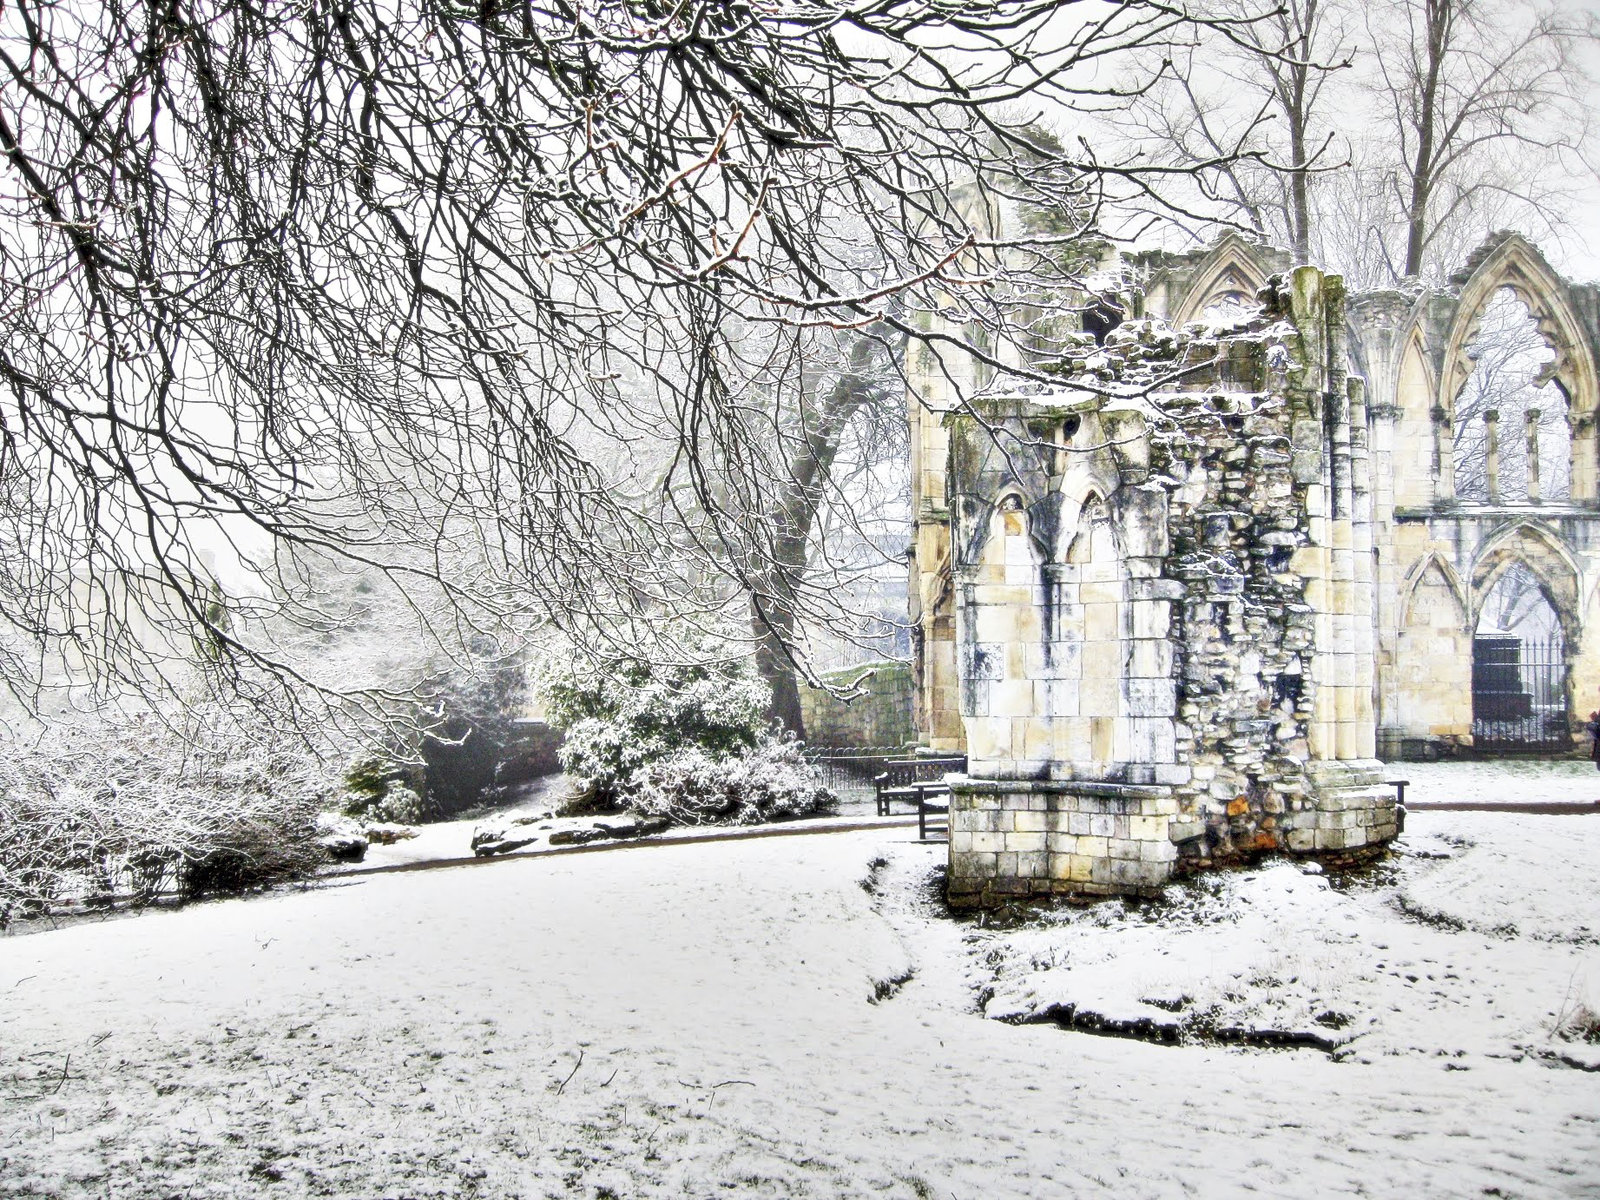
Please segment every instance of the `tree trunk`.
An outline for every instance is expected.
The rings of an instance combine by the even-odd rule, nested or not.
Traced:
[[[829,478],[847,425],[875,390],[868,376],[876,342],[864,336],[852,351],[847,369],[830,391],[805,413],[799,443],[789,462],[788,476],[775,491],[767,519],[774,530],[770,550],[752,574],[757,583],[749,597],[752,632],[756,645],[756,666],[773,695],[767,716],[784,730],[802,738],[805,734],[797,667],[792,648],[809,544],[824,483]]]
[[[1420,275],[1429,238],[1428,213],[1434,183],[1439,93],[1444,59],[1448,49],[1455,0],[1426,0],[1426,61],[1419,81],[1419,106],[1416,124],[1417,148],[1412,164],[1407,213],[1407,245],[1404,270],[1406,278]]]
[[[758,614],[753,614],[753,623],[759,631],[756,652],[757,671],[771,689],[771,698],[767,712],[768,719],[784,731],[802,739],[806,736],[803,711],[800,698],[798,674],[786,642],[793,632],[793,620],[771,622],[772,628]]]

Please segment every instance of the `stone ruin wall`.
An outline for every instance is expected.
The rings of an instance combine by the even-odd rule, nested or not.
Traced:
[[[1102,350],[1088,346],[1062,370],[1078,384],[1045,397],[980,402],[970,415],[949,416],[952,561],[962,708],[971,765],[952,802],[949,896],[959,906],[1040,894],[1148,893],[1179,874],[1272,850],[1345,857],[1380,845],[1395,836],[1395,805],[1372,760],[1371,645],[1359,636],[1370,623],[1372,587],[1357,565],[1370,560],[1370,531],[1356,519],[1366,481],[1359,385],[1326,366],[1343,354],[1338,284],[1311,271],[1278,296],[1277,309],[1244,332],[1221,342],[1138,322],[1121,327]],[[1187,391],[1119,401],[1104,393],[1177,373]]]

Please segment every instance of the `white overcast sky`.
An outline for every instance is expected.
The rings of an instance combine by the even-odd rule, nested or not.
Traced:
[[[1570,278],[1581,281],[1600,281],[1600,180],[1591,174],[1582,188],[1586,199],[1577,206],[1566,245],[1544,247],[1552,265]],[[1600,43],[1590,43],[1586,48],[1586,64],[1590,73],[1591,110],[1600,120],[1600,87],[1596,87],[1595,80],[1600,79]],[[1595,0],[1562,0],[1563,5],[1576,15],[1600,16],[1600,3]]]

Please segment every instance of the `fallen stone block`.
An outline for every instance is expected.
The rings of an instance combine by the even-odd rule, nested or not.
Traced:
[[[373,844],[388,845],[418,837],[420,832],[415,826],[390,823],[374,823],[367,825],[363,832],[368,841]]]
[[[538,840],[539,835],[526,825],[490,823],[478,826],[474,831],[470,845],[475,856],[486,857],[505,853],[528,845]]]
[[[550,834],[549,842],[552,846],[584,844],[606,839],[611,836],[604,830],[594,826],[580,828],[560,830]]]

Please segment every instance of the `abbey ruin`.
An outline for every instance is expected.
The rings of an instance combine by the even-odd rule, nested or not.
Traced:
[[[1147,893],[1181,873],[1271,850],[1343,859],[1369,853],[1396,836],[1396,805],[1379,761],[1463,751],[1490,742],[1570,750],[1600,681],[1595,613],[1600,566],[1596,423],[1600,289],[1564,282],[1524,238],[1502,233],[1478,250],[1449,286],[1346,296],[1341,281],[1232,234],[1202,253],[1138,255],[1124,262],[1118,290],[1086,300],[1084,330],[1050,369],[1060,383],[955,406],[956,380],[984,396],[979,370],[925,357],[914,364],[912,605],[918,726],[929,749],[968,753],[968,775],[952,784],[949,899],[962,906],[1036,894]],[[1485,310],[1514,302],[1538,335],[1537,400],[1501,411],[1474,373],[1485,365]]]

